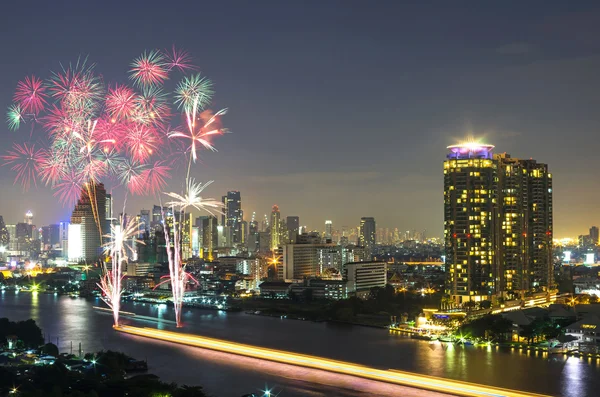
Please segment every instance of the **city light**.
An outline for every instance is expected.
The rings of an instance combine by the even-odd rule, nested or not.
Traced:
[[[499,388],[452,380],[394,370],[381,370],[356,364],[329,359],[254,346],[189,334],[185,334],[169,331],[127,326],[114,327],[118,331],[139,336],[234,354],[288,364],[311,368],[401,385],[455,395],[485,397],[541,397],[544,395]]]

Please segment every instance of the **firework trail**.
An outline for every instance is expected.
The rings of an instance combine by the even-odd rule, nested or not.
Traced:
[[[30,75],[17,83],[12,105],[8,108],[6,120],[9,129],[17,131],[25,125],[31,126],[30,142],[16,142],[1,159],[16,173],[15,183],[20,183],[25,191],[40,181],[53,189],[55,195],[65,205],[73,205],[83,192],[89,196],[95,221],[101,236],[108,238],[102,231],[95,188],[100,181],[111,183],[115,187],[122,186],[127,194],[158,196],[165,188],[172,172],[178,148],[184,147],[187,164],[185,190],[182,194],[170,193],[172,207],[201,210],[217,210],[219,202],[198,196],[207,185],[195,184],[189,177],[192,163],[196,163],[200,149],[216,150],[211,139],[228,131],[221,127],[220,118],[227,113],[225,109],[213,114],[208,109],[214,94],[212,81],[199,74],[188,53],[174,47],[170,50],[156,50],[146,51],[132,62],[128,77],[133,84],[118,82],[107,84],[96,70],[96,65],[83,58],[50,73],[46,80]],[[173,223],[171,233],[166,233],[174,301],[179,303],[189,278],[181,257],[182,219]],[[125,256],[115,247],[105,250],[113,259],[113,270],[105,272],[101,285],[113,308],[118,306],[119,295],[114,292],[120,288],[120,258]],[[176,79],[172,92],[163,84],[170,79]],[[111,232],[108,244],[115,244],[115,238]]]
[[[119,326],[119,320],[120,302],[123,289],[122,281],[123,279],[123,267],[128,263],[128,252],[133,253],[132,247],[127,243],[134,242],[144,244],[135,238],[139,232],[139,224],[136,222],[126,221],[124,216],[121,215],[119,225],[111,225],[111,233],[105,236],[110,241],[104,247],[105,253],[111,258],[112,268],[110,271],[104,264],[104,271],[99,283],[97,284],[103,293],[103,301],[112,309],[114,321],[114,326]]]

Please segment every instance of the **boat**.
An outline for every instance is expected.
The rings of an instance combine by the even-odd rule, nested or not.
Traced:
[[[424,334],[420,334],[416,333],[410,335],[412,339],[425,340],[429,341],[433,340],[432,336]]]
[[[449,335],[439,335],[441,336],[437,339],[442,342],[452,343],[456,340],[455,339],[453,336]]]

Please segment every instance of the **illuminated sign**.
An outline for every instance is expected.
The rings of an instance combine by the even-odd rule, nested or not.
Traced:
[[[597,326],[592,324],[583,324],[581,327],[581,328],[586,329],[596,329]]]
[[[567,263],[570,262],[572,253],[571,251],[564,251],[563,254],[563,262]]]

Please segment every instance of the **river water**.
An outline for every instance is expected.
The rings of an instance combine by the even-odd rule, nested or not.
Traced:
[[[357,363],[383,369],[395,369],[495,386],[559,396],[580,397],[600,395],[600,361],[487,347],[465,347],[415,340],[380,329],[274,318],[238,313],[229,313],[196,309],[184,309],[185,332],[250,344],[308,354]],[[166,381],[202,386],[213,397],[235,397],[272,388],[282,397],[321,396],[433,396],[437,394],[352,377],[247,358],[118,333],[112,330],[112,315],[95,310],[92,306],[102,306],[102,301],[45,294],[18,293],[3,291],[0,295],[0,316],[15,320],[35,319],[42,329],[47,340],[58,344],[61,351],[77,353],[80,342],[84,352],[112,349],[122,351],[138,359],[147,359],[151,371]],[[122,319],[131,325],[175,329],[173,308],[148,304],[128,302],[123,304],[122,310],[161,319],[157,322]]]

